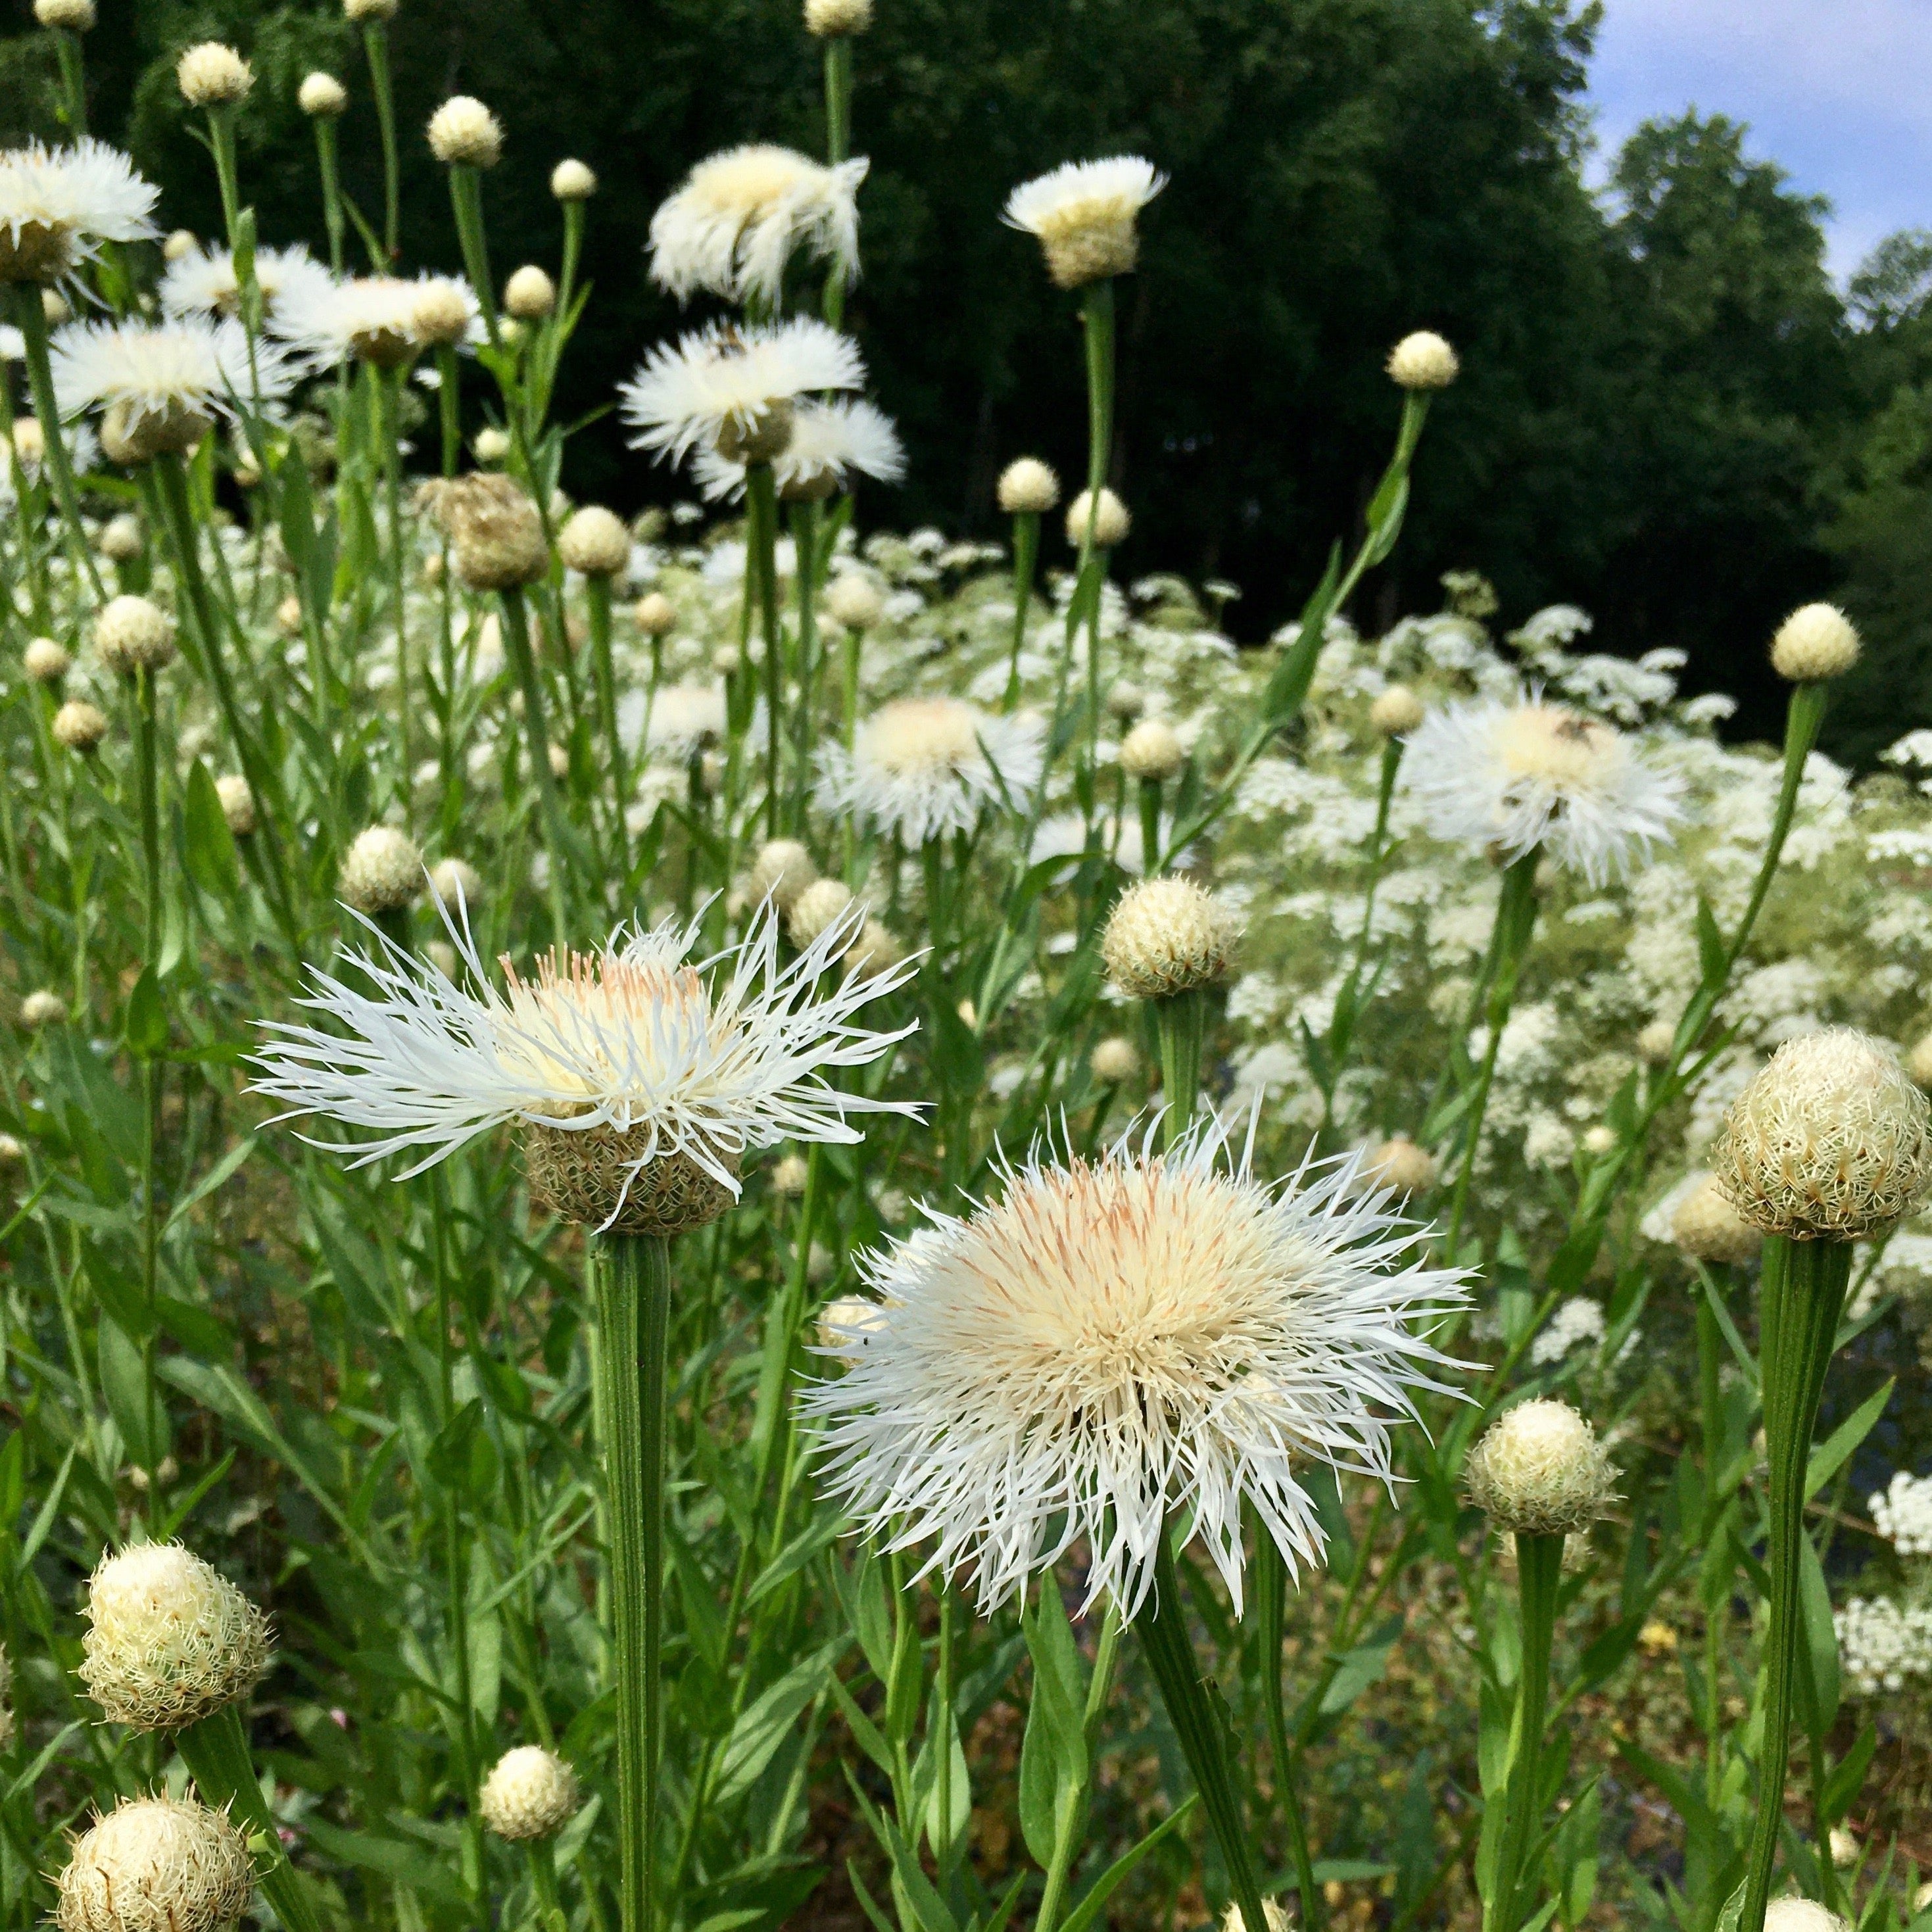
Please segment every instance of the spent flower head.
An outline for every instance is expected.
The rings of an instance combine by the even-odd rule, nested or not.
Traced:
[[[1240,1606],[1244,1510],[1251,1508],[1292,1567],[1318,1560],[1324,1540],[1316,1509],[1294,1468],[1313,1459],[1388,1480],[1390,1429],[1445,1361],[1425,1334],[1465,1300],[1461,1276],[1427,1264],[1427,1231],[1400,1218],[1385,1192],[1361,1188],[1356,1159],[1306,1164],[1278,1189],[1257,1181],[1219,1124],[1204,1121],[1164,1155],[1124,1139],[1096,1161],[1048,1166],[1037,1156],[1005,1175],[1000,1201],[958,1219],[929,1211],[932,1224],[860,1263],[874,1302],[862,1322],[826,1322],[846,1374],[809,1392],[832,1484],[864,1529],[897,1549],[933,1540],[927,1568],[974,1577],[982,1607],[990,1610],[1083,1540],[1088,1546],[1088,1601],[1104,1593],[1132,1615],[1150,1587],[1156,1546],[1172,1522],[1188,1522]]]

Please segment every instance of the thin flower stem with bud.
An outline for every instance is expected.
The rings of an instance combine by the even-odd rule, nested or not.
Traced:
[[[363,40],[378,121],[383,166],[384,213],[382,233],[383,262],[379,266],[385,268],[396,259],[398,250],[400,197],[400,171],[397,128],[386,22],[378,18],[364,22]]]

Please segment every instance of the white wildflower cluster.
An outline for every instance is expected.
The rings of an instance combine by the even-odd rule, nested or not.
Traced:
[[[1916,1476],[1903,1469],[1895,1473],[1886,1490],[1869,1498],[1868,1507],[1878,1534],[1892,1545],[1900,1556],[1932,1556],[1932,1478]]]
[[[1834,1622],[1843,1668],[1856,1694],[1867,1697],[1898,1692],[1932,1676],[1932,1607],[1903,1606],[1888,1599],[1853,1597],[1834,1613]]]
[[[1606,1317],[1601,1304],[1587,1297],[1576,1296],[1563,1301],[1531,1345],[1530,1358],[1533,1366],[1545,1366],[1561,1362],[1580,1348],[1600,1344],[1606,1333]]]

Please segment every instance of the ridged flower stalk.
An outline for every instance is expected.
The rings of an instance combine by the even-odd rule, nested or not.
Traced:
[[[614,803],[613,838],[620,884],[629,877],[628,837],[625,813],[632,795],[626,756],[618,725],[616,676],[612,645],[612,596],[610,578],[597,574],[585,578],[586,600],[602,730],[604,739]]]
[[[86,82],[81,34],[68,28],[57,26],[47,29],[55,49],[61,76],[63,112],[71,136],[76,141],[85,138],[88,132]]]
[[[1274,1765],[1276,1790],[1288,1828],[1302,1924],[1308,1932],[1323,1932],[1327,1916],[1325,1900],[1314,1878],[1311,1846],[1299,1786],[1303,1762],[1300,1749],[1288,1736],[1282,1684],[1282,1656],[1287,1581],[1287,1565],[1272,1539],[1263,1529],[1256,1537],[1256,1596],[1260,1634],[1262,1694],[1264,1718]]]
[[[852,79],[852,51],[850,38],[838,34],[826,40],[822,58],[828,162],[835,168],[848,159],[850,144],[850,102]],[[828,270],[823,293],[822,314],[827,323],[836,329],[842,327],[847,284],[846,275],[835,265]]]
[[[23,338],[32,398],[43,432],[44,469],[52,476],[54,496],[59,506],[69,550],[77,572],[85,578],[97,604],[105,601],[105,593],[80,520],[77,491],[52,384],[49,349],[49,331],[41,286],[38,283],[21,282],[14,284],[14,317]]]
[[[1020,663],[1034,590],[1040,543],[1041,517],[1037,511],[1021,510],[1012,516],[1012,583],[1015,608],[1010,644],[1009,677],[1003,701],[1004,709],[1010,712],[1017,706],[1021,692]],[[1150,861],[1155,848],[1148,848]]]
[[[447,168],[452,210],[466,274],[478,304],[491,347],[500,346],[500,336],[494,283],[491,279],[480,191],[480,176],[477,169],[458,161]],[[520,430],[520,412],[512,411],[512,426]]]
[[[1115,378],[1115,309],[1112,278],[1090,282],[1083,292],[1082,320],[1088,401],[1088,516],[1081,537],[1078,572],[1070,633],[1084,616],[1088,632],[1088,754],[1090,766],[1096,764],[1101,705],[1100,668],[1105,554],[1095,540],[1111,458]]]
[[[400,172],[397,130],[386,21],[376,17],[364,22],[364,45],[378,121],[383,166],[384,192],[383,245],[386,265],[398,256],[400,200]]]
[[[781,784],[784,672],[776,553],[778,516],[776,484],[771,464],[752,462],[746,468],[746,499],[748,514],[746,596],[748,607],[754,598],[763,641],[767,708],[766,755],[767,837],[779,836],[782,825]]]
[[[328,113],[312,116],[332,272],[340,277],[343,272],[346,221],[340,178],[338,131],[336,117]]]
[[[1515,1932],[1528,1915],[1529,1898],[1523,1894],[1525,1870],[1534,1834],[1540,1826],[1542,1744],[1547,1717],[1550,1664],[1564,1535],[1560,1533],[1516,1534],[1520,1652],[1516,1697],[1509,1737],[1508,1769],[1504,1798],[1505,1813],[1496,1874],[1484,1916],[1484,1932]]]
[[[524,701],[525,737],[532,782],[537,789],[549,860],[548,883],[555,945],[567,945],[572,934],[565,879],[569,864],[569,850],[562,803],[550,763],[548,711],[542,680],[531,644],[526,607],[521,589],[508,586],[500,592],[504,634]]]
[[[144,1465],[149,1478],[147,1495],[151,1519],[162,1508],[160,1483],[154,1479],[158,1428],[154,1318],[158,1290],[159,1213],[158,1172],[160,1123],[160,1051],[165,1039],[142,1040],[139,1049],[142,1105],[141,1261],[142,1302],[149,1323],[141,1348],[146,1440]],[[143,968],[136,988],[160,1008],[160,968],[162,938],[162,897],[158,739],[154,670],[145,664],[135,668],[129,681],[134,730],[143,879]]]
[[[663,1514],[670,1282],[669,1246],[661,1238],[614,1234],[600,1238],[596,1309],[609,1534],[608,1562],[619,1754],[618,1870],[623,1932],[650,1932],[655,1923],[657,1771],[662,1748],[661,1655],[663,1573]]]
[[[370,376],[376,388],[380,406],[380,433],[387,518],[391,608],[394,628],[398,704],[398,739],[399,764],[398,800],[406,827],[412,822],[414,784],[413,718],[416,704],[412,662],[406,622],[406,536],[404,517],[400,446],[402,368],[370,368]]]

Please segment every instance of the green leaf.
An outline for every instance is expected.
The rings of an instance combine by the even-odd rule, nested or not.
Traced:
[[[1696,903],[1696,927],[1702,983],[1706,989],[1714,990],[1721,988],[1729,971],[1727,949],[1708,901],[1700,892]]]
[[[1820,1736],[1828,1731],[1837,1716],[1841,1694],[1838,1649],[1828,1592],[1818,1555],[1809,1535],[1799,1538],[1800,1603],[1812,1692],[1816,1704],[1816,1729]]]
[[[1042,1578],[1036,1598],[1023,1618],[1023,1629],[1034,1665],[1033,1691],[1022,1745],[1018,1784],[1018,1801],[1022,1832],[1030,1853],[1042,1866],[1048,1866],[1088,1774],[1084,1720],[1085,1682],[1057,1582],[1050,1574]]]
[[[168,1452],[171,1433],[166,1407],[157,1390],[151,1395],[142,1346],[104,1313],[98,1324],[98,1359],[104,1396],[133,1462],[152,1470]]]
[[[1336,1671],[1322,1698],[1319,1712],[1325,1717],[1345,1712],[1364,1691],[1380,1680],[1385,1672],[1395,1645],[1396,1636],[1378,1632],[1376,1639],[1342,1654]]]
[[[152,964],[144,966],[129,995],[124,1016],[124,1036],[129,1052],[138,1058],[152,1058],[160,1055],[166,1047],[168,1033],[166,1013],[158,975]]]
[[[1873,1724],[1864,1724],[1850,1751],[1830,1772],[1820,1798],[1821,1822],[1828,1827],[1842,1821],[1857,1799],[1877,1747],[1878,1736]]]
[[[842,1635],[802,1660],[769,1688],[740,1714],[724,1748],[718,1773],[716,1801],[724,1803],[749,1787],[766,1767],[802,1712],[821,1694],[836,1662],[849,1646],[850,1637]]]
[[[304,1826],[304,1836],[325,1857],[381,1875],[447,1905],[467,1907],[470,1903],[467,1893],[436,1858],[419,1846],[395,1839],[340,1828],[313,1817]]]
[[[218,790],[205,765],[197,759],[190,770],[183,799],[183,855],[184,866],[196,886],[211,896],[227,901],[235,897],[240,890],[240,874],[234,840],[220,805]]]
[[[1809,1502],[1851,1457],[1882,1414],[1895,1386],[1895,1378],[1890,1378],[1820,1444],[1813,1449],[1807,1465],[1804,1496]]]
[[[1186,1822],[1199,1802],[1198,1794],[1192,1794],[1160,1823],[1101,1874],[1061,1924],[1060,1932],[1088,1932],[1114,1890],[1163,1839],[1176,1831]]]

